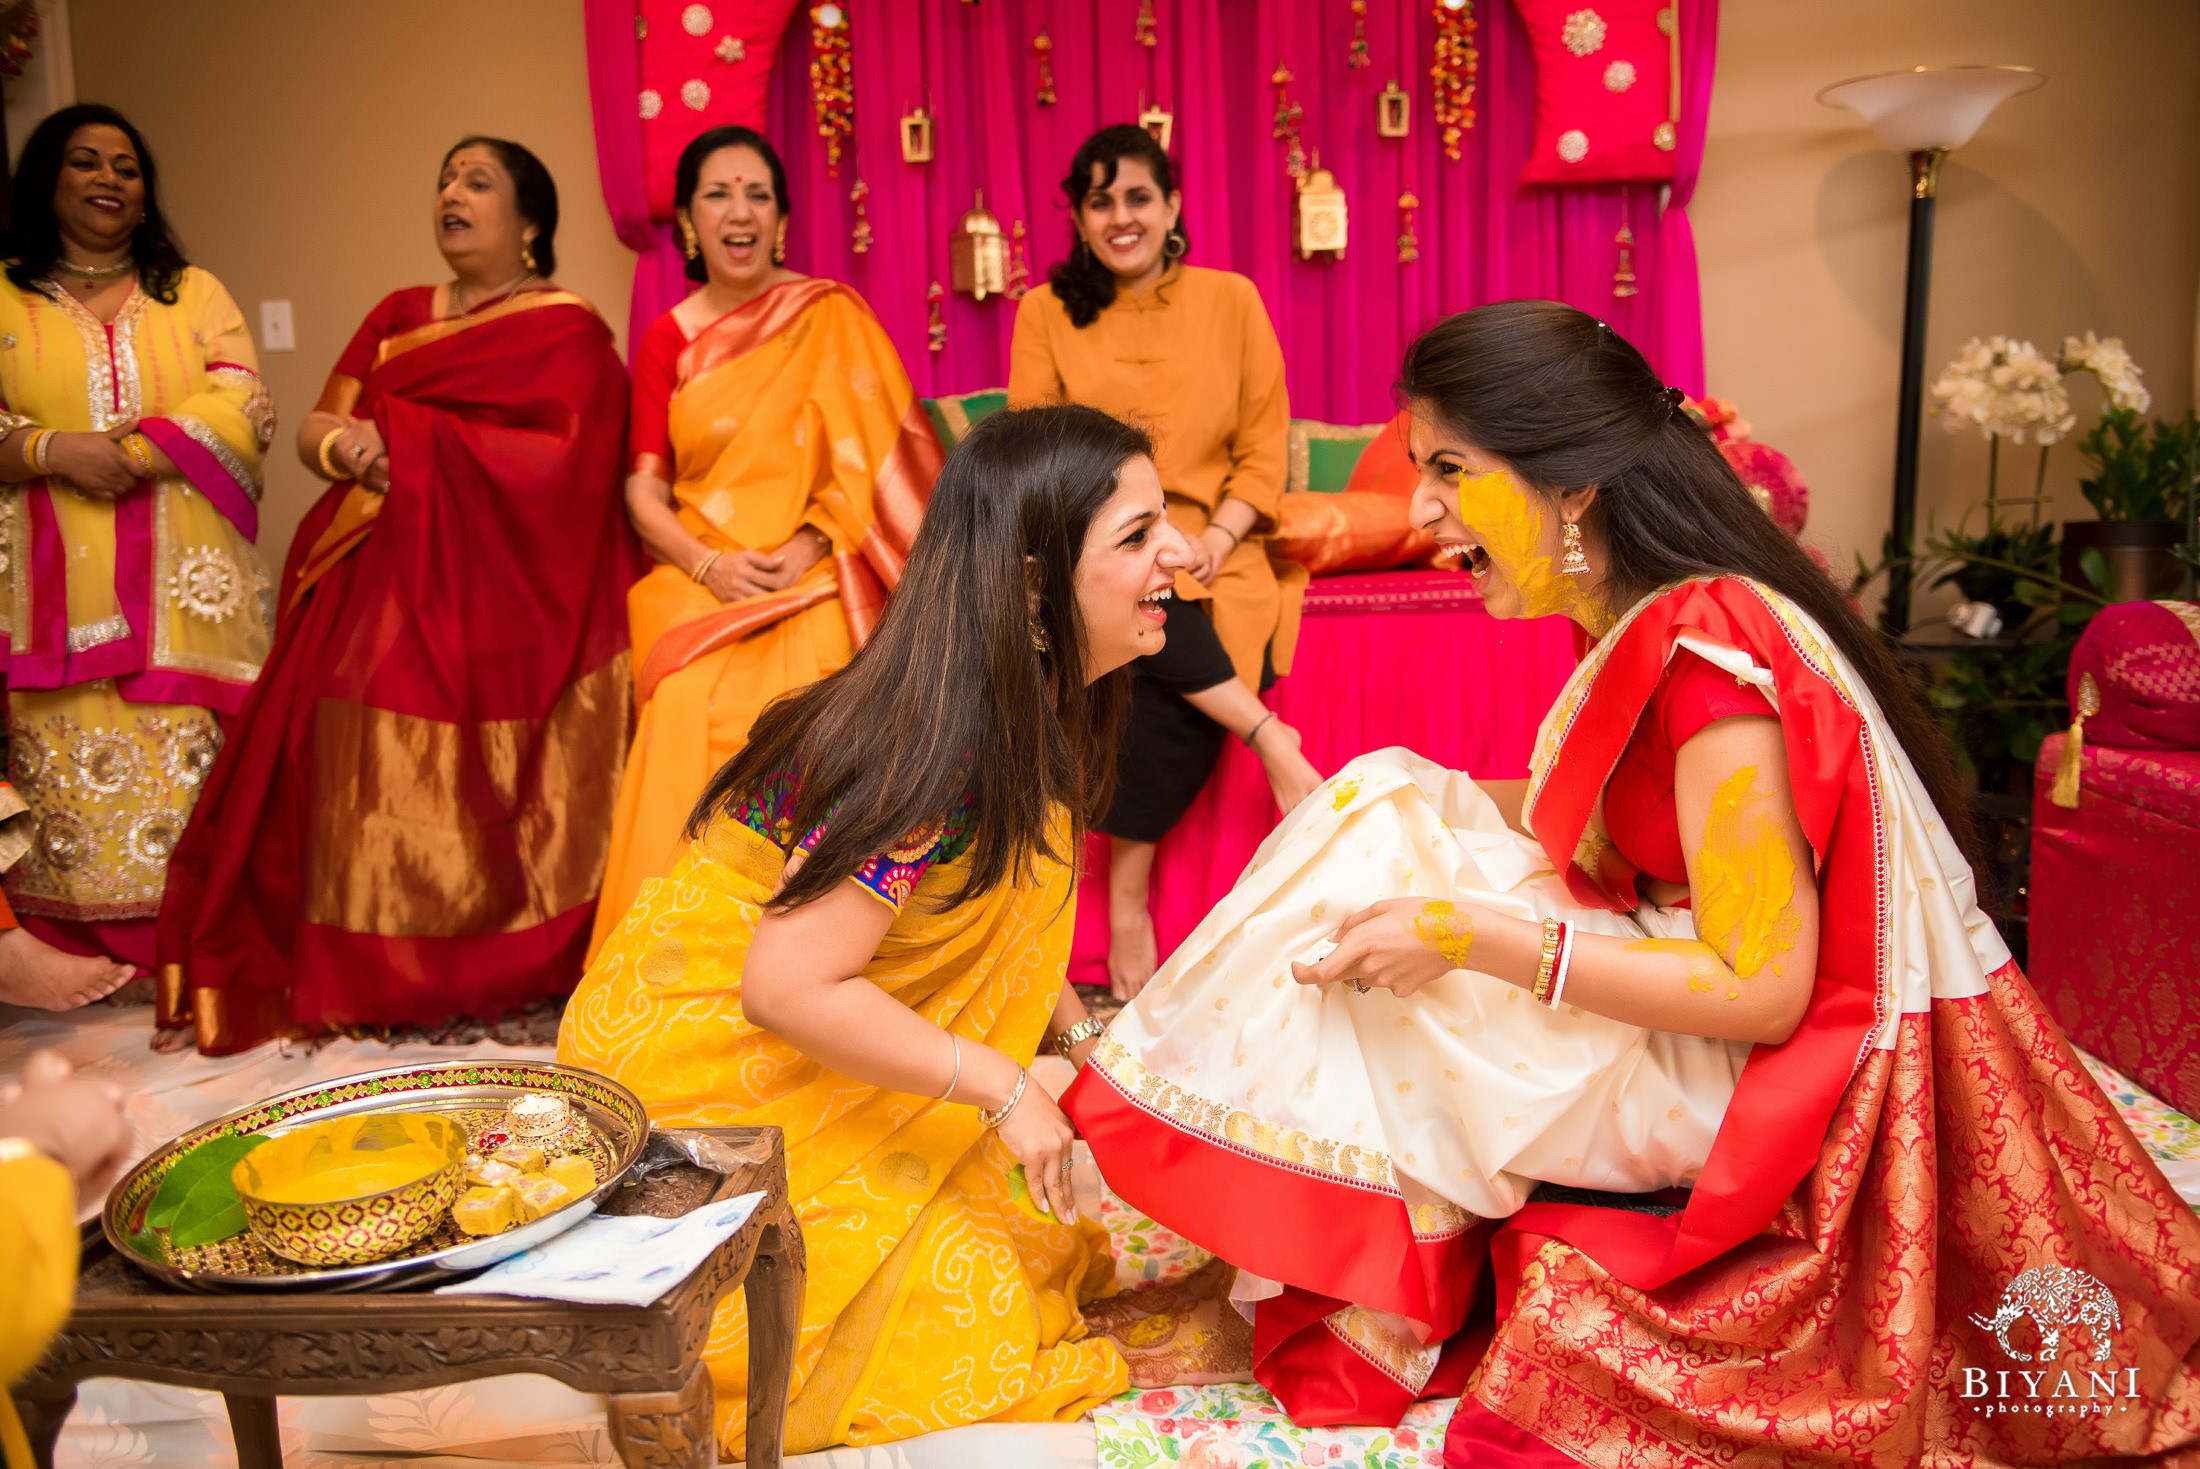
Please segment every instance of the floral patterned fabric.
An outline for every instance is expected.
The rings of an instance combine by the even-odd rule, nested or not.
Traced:
[[[1350,1466],[1354,1469],[1434,1469],[1441,1465],[1444,1430],[1458,1399],[1432,1399],[1416,1404],[1396,1428],[1297,1428],[1269,1392],[1252,1384],[1214,1385],[1128,1392],[1094,1410],[1098,1469],[1149,1469],[1172,1465],[1188,1469],[1283,1469],[1287,1466]]]
[[[896,912],[925,873],[937,864],[954,860],[969,847],[972,837],[972,804],[967,797],[945,820],[924,831],[913,833],[900,845],[867,861],[853,875],[853,879]],[[800,779],[789,772],[775,772],[761,788],[747,793],[729,809],[730,816],[784,850],[813,851],[830,825],[831,816],[795,841],[792,822]]]

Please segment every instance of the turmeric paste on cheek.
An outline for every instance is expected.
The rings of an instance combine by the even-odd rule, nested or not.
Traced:
[[[1567,615],[1600,637],[1614,621],[1606,608],[1586,595],[1582,578],[1557,571],[1546,542],[1556,539],[1545,501],[1504,470],[1469,477],[1462,470],[1459,485],[1459,518],[1477,534],[1495,569],[1513,584],[1521,596],[1523,616]]]
[[[1704,940],[1727,956],[1730,969],[1741,978],[1751,977],[1793,949],[1801,925],[1792,910],[1796,884],[1796,867],[1781,824],[1770,809],[1771,797],[1756,785],[1757,767],[1744,765],[1722,782],[1714,794],[1694,872],[1693,901],[1696,925]]]

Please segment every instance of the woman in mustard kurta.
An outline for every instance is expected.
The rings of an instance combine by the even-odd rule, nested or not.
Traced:
[[[840,668],[868,632],[899,575],[939,461],[938,445],[891,342],[866,304],[846,285],[790,272],[782,263],[788,198],[783,167],[767,140],[746,127],[719,127],[696,137],[680,158],[674,189],[690,276],[701,288],[646,329],[635,349],[627,495],[632,522],[659,563],[629,594],[638,727],[622,782],[591,950],[599,948],[644,881],[670,869],[693,802],[713,772],[740,749],[756,716],[775,698]]]
[[[0,601],[13,781],[35,820],[34,841],[6,878],[6,893],[28,936],[68,952],[150,969],[167,865],[223,738],[217,719],[239,710],[269,650],[269,583],[254,547],[262,459],[275,419],[240,311],[216,279],[182,260],[161,219],[152,161],[135,129],[113,109],[85,104],[49,116],[27,139],[14,193],[15,256],[0,295],[0,531],[8,593]]]
[[[1300,752],[1298,735],[1263,706],[1256,693],[1290,666],[1305,572],[1292,563],[1271,563],[1266,547],[1285,483],[1288,413],[1282,352],[1253,282],[1240,275],[1188,266],[1180,197],[1169,157],[1143,128],[1125,125],[1102,129],[1081,146],[1062,185],[1078,231],[1071,256],[1020,304],[1011,348],[1010,406],[1067,400],[1090,405],[1151,430],[1171,520],[1192,540],[1195,561],[1176,582],[1177,609],[1167,651],[1139,664],[1117,798],[1100,828],[1111,836],[1109,972],[1117,997],[1130,998],[1151,978],[1159,959],[1147,902],[1156,842],[1181,819],[1215,765],[1225,732],[1239,736],[1261,757],[1278,804],[1288,811],[1320,780]]]
[[[1076,860],[1086,819],[1107,800],[1127,663],[1166,641],[1158,601],[1192,553],[1168,520],[1145,436],[1089,408],[1060,406],[987,419],[947,461],[901,587],[869,644],[838,674],[770,708],[697,804],[686,851],[668,877],[650,880],[591,965],[563,1018],[558,1058],[614,1076],[641,1096],[660,1124],[780,1126],[809,1266],[785,1441],[790,1451],[882,1443],[978,1421],[1070,1419],[1127,1385],[1117,1347],[1088,1334],[1078,1306],[1111,1287],[1104,1236],[1069,1199],[1069,1123],[1026,1070],[1043,1041],[1081,1062],[1097,1032],[1065,980]],[[728,1299],[707,1346],[725,1450],[746,1454],[747,1320],[739,1300]]]

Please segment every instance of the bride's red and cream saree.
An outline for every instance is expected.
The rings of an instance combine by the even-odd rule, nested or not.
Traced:
[[[1593,649],[1552,712],[1537,746],[1527,815],[1538,842],[1504,846],[1485,798],[1429,782],[1389,751],[1345,772],[1284,823],[1242,883],[1267,895],[1197,932],[1112,1030],[1067,1101],[1113,1186],[1135,1205],[1274,1285],[1256,1309],[1256,1373],[1302,1421],[1391,1422],[1417,1394],[1467,1389],[1449,1450],[1453,1464],[2028,1464],[2153,1455],[2200,1460],[2200,1229],[2078,1062],[1974,901],[1971,875],[1861,679],[1801,611],[1751,582],[1691,583],[1646,600]],[[1785,1044],[1752,1048],[1722,1080],[1710,1043],[1644,1032],[1631,1052],[1596,1017],[1546,1013],[1497,980],[1460,970],[1409,999],[1291,986],[1286,966],[1376,886],[1423,893],[1671,936],[1687,917],[1636,905],[1632,872],[1596,824],[1600,795],[1676,647],[1684,645],[1764,689],[1782,723],[1798,815],[1817,861],[1823,919],[1817,981],[1803,1023]],[[1407,871],[1365,825],[1370,780],[1414,851]],[[1557,1198],[1545,1181],[1637,1196],[1631,1209]],[[2079,1325],[2077,1306],[2110,1300],[2109,1326]],[[1494,1321],[1475,1313],[1486,1261]]]

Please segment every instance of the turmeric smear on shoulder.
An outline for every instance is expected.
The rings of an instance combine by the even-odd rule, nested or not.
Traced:
[[[1704,940],[1729,956],[1730,967],[1738,977],[1749,978],[1794,948],[1801,925],[1792,910],[1796,884],[1796,865],[1782,826],[1771,809],[1771,796],[1757,785],[1757,767],[1738,767],[1714,792],[1694,873],[1693,905],[1697,927]]]

